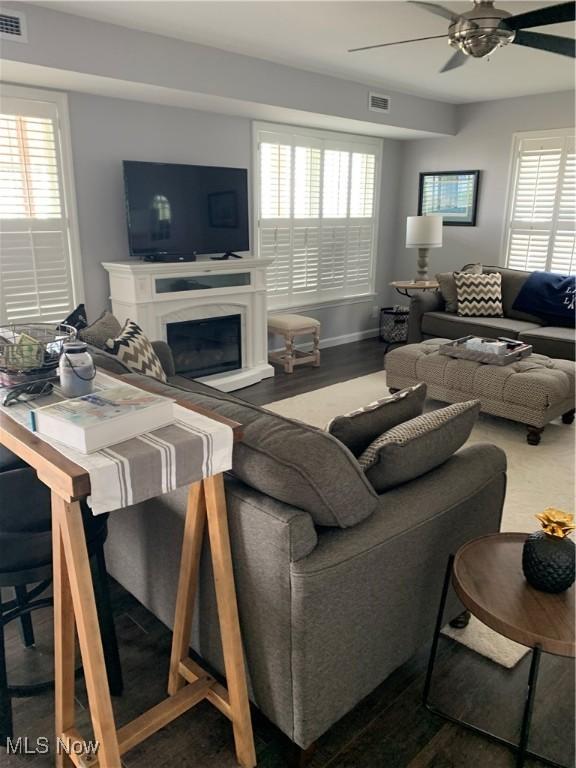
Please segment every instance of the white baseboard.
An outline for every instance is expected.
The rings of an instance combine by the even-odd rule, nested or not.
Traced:
[[[378,337],[379,333],[379,328],[374,328],[355,332],[348,334],[320,339],[320,349],[343,345],[370,338]],[[312,342],[295,343],[296,348],[307,351],[312,348]],[[283,350],[284,346],[277,346],[268,351],[275,352]]]

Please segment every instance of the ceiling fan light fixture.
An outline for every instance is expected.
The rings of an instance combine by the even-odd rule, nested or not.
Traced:
[[[570,0],[517,14],[493,7],[495,0],[473,0],[473,8],[465,13],[458,13],[434,2],[425,2],[421,0],[407,0],[408,3],[450,20],[448,32],[448,44],[456,50],[440,70],[441,73],[457,69],[471,58],[486,58],[497,49],[513,43],[528,48],[545,51],[573,59],[576,59],[576,42],[573,37],[566,37],[538,32],[526,31],[532,28],[576,21],[576,1]],[[388,42],[351,49],[350,52],[367,50],[434,39],[444,35],[433,35],[405,40]]]
[[[515,31],[500,29],[483,32],[476,30],[467,32],[465,35],[458,35],[450,36],[449,42],[452,47],[457,49],[466,55],[476,58],[483,58],[491,54],[495,50],[513,42],[515,37]]]
[[[483,58],[489,55],[496,49],[514,41],[515,32],[505,27],[505,20],[512,15],[504,10],[494,8],[493,0],[474,0],[474,7],[462,15],[462,17],[449,27],[449,44],[460,50],[465,54],[474,58]]]

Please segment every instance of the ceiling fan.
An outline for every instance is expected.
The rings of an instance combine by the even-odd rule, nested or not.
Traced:
[[[435,3],[416,0],[406,0],[411,4],[443,17],[450,21],[447,37],[450,46],[457,49],[440,71],[444,72],[458,67],[466,63],[470,58],[484,58],[498,48],[512,43],[542,50],[574,58],[576,54],[576,41],[570,38],[554,35],[524,31],[529,28],[574,21],[576,5],[573,1],[562,3],[515,15],[494,7],[494,0],[473,0],[475,7],[461,15]],[[446,34],[430,36],[349,49],[348,53],[439,38],[445,38]]]

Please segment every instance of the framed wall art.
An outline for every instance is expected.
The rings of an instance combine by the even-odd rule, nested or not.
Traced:
[[[424,172],[420,173],[419,184],[418,215],[426,215],[431,214],[442,215],[444,226],[476,226],[480,170],[472,171],[458,171]]]

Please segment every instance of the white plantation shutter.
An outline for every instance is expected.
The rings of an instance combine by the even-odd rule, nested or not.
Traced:
[[[323,218],[345,218],[348,214],[349,173],[350,163],[350,152],[326,149],[324,153],[323,212]]]
[[[260,256],[273,258],[274,262],[268,269],[267,285],[270,307],[286,307],[326,300],[368,294],[373,288],[374,254],[376,231],[376,180],[379,164],[380,141],[375,140],[285,128],[279,130],[261,126],[256,129],[259,172],[256,187],[258,206],[258,247]]]
[[[375,165],[376,159],[375,155],[356,152],[352,154],[351,175],[350,214],[351,217],[365,218],[372,218],[374,214],[375,174]]]
[[[575,235],[576,205],[576,157],[573,134],[566,131],[548,132],[538,135],[526,135],[517,138],[515,145],[514,167],[506,244],[506,265],[512,269],[549,271],[576,274]]]
[[[261,186],[261,209],[263,218],[290,218],[291,208],[291,147],[285,144],[268,142],[262,145],[261,152],[260,176],[262,181]]]
[[[294,218],[318,218],[320,210],[321,149],[316,147],[294,146]]]

